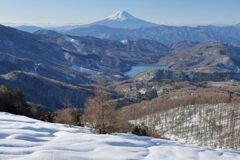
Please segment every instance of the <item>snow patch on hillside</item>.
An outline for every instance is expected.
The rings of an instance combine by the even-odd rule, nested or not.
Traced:
[[[121,40],[121,42],[122,44],[127,45],[128,44],[128,40]]]
[[[96,74],[100,74],[98,73],[100,72],[96,71],[82,67],[76,65],[72,65],[71,68],[72,70],[80,72],[89,74],[93,75]]]
[[[66,41],[70,43],[74,43],[72,44],[79,45],[80,44],[79,41],[67,36],[65,37],[65,41]]]

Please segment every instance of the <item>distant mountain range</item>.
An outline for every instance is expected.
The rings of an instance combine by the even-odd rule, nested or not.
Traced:
[[[182,27],[166,26],[162,25],[157,27],[149,28],[130,29],[112,28],[104,26],[92,26],[85,28],[77,28],[63,33],[76,36],[92,36],[104,39],[110,39],[119,40],[126,39],[133,40],[142,39],[146,39],[158,41],[167,45],[173,42],[180,41],[186,41],[184,40],[192,41],[207,42],[212,41],[216,41],[233,45],[240,46],[240,27],[232,26],[226,26],[222,27],[214,26],[210,26],[188,27]]]
[[[167,45],[174,42],[179,41],[195,41],[203,42],[216,41],[236,46],[240,46],[240,29],[239,24],[230,26],[200,26],[196,27],[178,26],[180,27],[174,26],[160,25],[142,20],[133,16],[129,13],[125,11],[119,11],[111,16],[99,21],[88,24],[82,25],[76,25],[57,27],[45,28],[43,29],[52,30],[62,33],[74,36],[91,36],[103,39],[120,40],[129,39],[127,40],[132,40],[147,39],[151,40],[158,41]],[[18,29],[32,33],[37,30],[42,29],[40,27],[32,26],[19,26]]]
[[[44,28],[36,26],[34,26],[22,25],[17,27],[16,28],[16,29],[27,32],[32,33],[33,33]]]

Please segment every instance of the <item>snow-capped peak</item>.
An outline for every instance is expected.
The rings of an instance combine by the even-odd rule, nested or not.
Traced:
[[[134,19],[136,18],[127,12],[125,11],[119,11],[117,12],[111,16],[110,16],[106,19],[112,20],[116,20],[123,21],[129,19]]]
[[[125,11],[119,11],[117,12],[111,16],[108,17],[102,20],[92,23],[86,26],[89,26],[98,25],[105,26],[113,28],[125,28],[130,29],[143,28],[154,27],[158,25],[156,24],[142,20],[138,18],[133,16],[129,13]]]

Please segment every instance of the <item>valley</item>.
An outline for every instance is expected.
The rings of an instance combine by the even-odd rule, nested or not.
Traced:
[[[41,30],[37,31],[32,34],[19,31],[9,27],[1,26],[0,32],[2,36],[1,47],[1,68],[0,70],[2,75],[1,82],[6,85],[19,88],[22,90],[29,101],[49,107],[49,109],[56,108],[65,104],[64,100],[59,101],[58,95],[53,94],[53,98],[60,102],[52,103],[36,99],[30,91],[36,86],[39,80],[45,80],[47,85],[52,82],[60,84],[70,84],[75,88],[90,88],[94,86],[97,77],[102,77],[104,82],[110,84],[114,81],[120,81],[129,79],[153,81],[160,81],[164,80],[173,81],[190,81],[194,82],[211,81],[239,80],[239,74],[238,70],[239,63],[237,58],[240,53],[240,48],[216,42],[198,42],[198,43],[186,41],[178,42],[172,42],[172,45],[159,43],[161,42],[146,39],[121,41],[117,40],[109,40],[90,37],[83,37],[71,36],[48,30]],[[84,105],[84,99],[91,95],[91,91],[86,89],[82,90],[84,96],[78,97],[83,102],[79,103],[74,102],[70,95],[70,105],[77,107]],[[47,95],[46,90],[42,90],[43,95]],[[16,77],[18,84],[14,79],[9,77]],[[26,85],[30,80],[32,85]],[[59,92],[53,89],[52,93]],[[32,81],[34,76],[37,81]],[[24,77],[24,81],[18,81]],[[61,86],[58,90],[64,89]],[[71,92],[71,88],[66,89]],[[25,43],[19,43],[20,41]]]

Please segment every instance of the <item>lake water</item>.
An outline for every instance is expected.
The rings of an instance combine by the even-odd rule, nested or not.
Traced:
[[[138,74],[139,73],[144,72],[142,71],[153,70],[166,70],[167,68],[167,66],[165,65],[160,65],[156,66],[133,66],[130,71],[126,72],[126,75],[130,77],[132,77]]]

